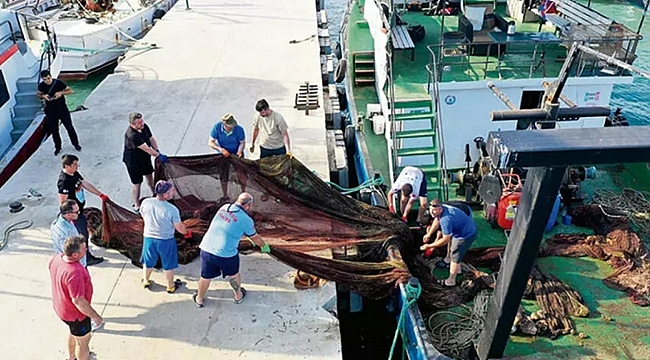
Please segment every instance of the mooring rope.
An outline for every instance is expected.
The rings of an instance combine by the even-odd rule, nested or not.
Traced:
[[[461,305],[461,312],[445,310],[436,312],[429,317],[428,324],[432,338],[432,342],[437,350],[446,355],[455,358],[461,358],[468,350],[474,346],[474,343],[480,334],[483,328],[489,303],[490,291],[484,290],[477,294],[474,300],[473,309],[465,305]]]
[[[406,315],[408,308],[417,301],[422,292],[421,286],[419,282],[413,282],[409,281],[405,286],[406,294],[406,298],[401,310],[396,329],[390,352],[388,359],[390,360],[393,359],[395,348],[400,334],[403,340],[402,354],[402,358],[406,357],[405,356],[407,341],[404,341],[404,335],[405,331],[404,324],[404,319]]]
[[[2,250],[8,243],[10,233],[14,231],[26,229],[32,226],[33,222],[30,220],[24,220],[13,223],[4,230],[2,238],[0,240],[0,250]]]
[[[615,209],[622,212],[630,220],[640,233],[646,235],[650,234],[650,200],[650,193],[644,191],[640,191],[629,188],[622,189],[621,193],[606,189],[595,189],[592,202],[603,207],[607,207]],[[606,213],[603,208],[603,212],[608,216],[615,216]]]

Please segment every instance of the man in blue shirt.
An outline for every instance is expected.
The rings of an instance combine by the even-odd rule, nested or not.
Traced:
[[[447,245],[448,249],[446,257],[441,264],[436,264],[436,266],[450,268],[449,278],[445,280],[436,280],[440,285],[451,287],[456,286],[456,275],[461,274],[460,264],[466,252],[477,237],[477,229],[471,217],[460,209],[455,207],[442,204],[439,199],[433,199],[430,204],[430,212],[434,219],[423,238],[424,245],[420,249],[424,251],[431,249]],[[428,243],[435,232],[436,240],[432,243]]]
[[[242,158],[245,145],[245,132],[242,126],[238,125],[236,120],[232,114],[229,113],[222,116],[221,121],[215,124],[210,132],[209,145],[212,149],[219,151],[223,156],[227,157],[234,153],[238,157]],[[223,197],[219,201],[220,204],[231,199],[228,195],[228,186],[230,167],[223,162],[223,166],[219,166],[219,177],[223,193]],[[241,175],[238,177],[242,187],[242,191],[245,191],[246,177]]]
[[[222,205],[212,220],[208,229],[204,236],[200,245],[201,267],[201,273],[197,293],[192,296],[197,307],[202,308],[205,304],[205,295],[212,279],[221,276],[228,279],[233,290],[235,303],[242,303],[247,291],[241,286],[241,277],[239,273],[239,256],[238,247],[240,239],[245,235],[256,245],[260,247],[262,252],[270,253],[270,248],[256,231],[253,220],[249,214],[253,205],[253,197],[247,193],[241,193],[235,203]]]
[[[53,246],[55,253],[60,254],[64,254],[64,244],[66,240],[71,237],[78,236],[79,232],[75,225],[75,223],[79,217],[80,211],[78,204],[73,200],[68,199],[61,204],[59,209],[60,211],[57,217],[50,227]],[[80,260],[80,262],[84,267],[87,266],[85,254]]]

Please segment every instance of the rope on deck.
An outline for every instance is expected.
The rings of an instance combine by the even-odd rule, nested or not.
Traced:
[[[650,193],[644,191],[640,191],[629,188],[622,189],[621,193],[606,189],[600,188],[594,191],[592,203],[602,206],[601,207],[606,216],[617,216],[608,214],[602,207],[609,207],[620,211],[624,213],[626,217],[630,220],[643,235],[650,235],[650,200]]]
[[[10,233],[14,231],[26,229],[32,226],[33,222],[30,220],[23,220],[14,223],[9,226],[4,230],[2,238],[0,240],[0,250],[4,249],[4,248],[8,243]]]

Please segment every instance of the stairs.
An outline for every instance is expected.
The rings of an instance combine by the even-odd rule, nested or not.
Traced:
[[[357,52],[353,53],[354,79],[355,85],[362,86],[375,85],[375,72],[374,68],[375,64],[374,59],[374,52],[370,51],[366,51],[362,52]]]
[[[41,102],[36,96],[38,85],[38,73],[34,77],[28,78],[22,78],[17,81],[16,104],[13,109],[13,116],[12,121],[13,129],[11,132],[12,142],[16,142],[22,135],[27,128],[34,120],[35,116],[42,108]]]
[[[395,177],[406,166],[414,166],[420,168],[425,174],[427,181],[428,200],[435,198],[444,199],[442,176],[438,146],[438,141],[433,104],[430,98],[418,98],[416,99],[396,99],[394,103],[395,113],[394,122],[395,130],[395,142],[390,138],[388,142],[391,151],[395,151],[398,160],[394,170]],[[393,150],[391,144],[395,143],[395,149]],[[387,134],[388,138],[393,135]]]

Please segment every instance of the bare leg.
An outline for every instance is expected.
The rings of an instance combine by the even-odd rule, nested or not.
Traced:
[[[239,273],[237,275],[231,276],[228,277],[230,285],[232,288],[234,292],[234,296],[235,300],[237,300],[241,299],[243,295],[241,291],[241,277]]]
[[[452,261],[450,265],[450,271],[449,278],[445,281],[446,285],[450,286],[454,286],[456,283],[456,276],[460,271],[460,264]]]
[[[140,194],[141,184],[133,184],[131,189],[133,202],[135,206],[136,209],[139,209],[140,205]]]
[[[90,357],[89,344],[91,336],[91,333],[89,333],[84,336],[80,337],[75,337],[76,345],[76,356],[77,360],[89,360]]]
[[[447,252],[446,256],[444,260],[447,264],[450,264],[451,262],[451,240],[447,245]]]
[[[155,196],[154,185],[155,185],[154,182],[153,174],[147,174],[149,175],[144,175],[145,178],[147,183],[151,191],[152,196]]]
[[[201,277],[198,282],[198,294],[196,298],[196,301],[201,305],[204,301],[205,295],[210,285],[211,281],[210,279],[205,279]]]
[[[143,267],[144,278],[144,282],[148,282],[150,279],[150,277],[154,269],[153,268],[149,268]]]
[[[69,360],[74,360],[76,356],[75,352],[76,350],[76,341],[74,336],[70,334],[69,336],[68,343]]]
[[[167,288],[170,289],[174,288],[175,287],[174,282],[174,271],[172,270],[164,270],[163,273],[167,281]]]

